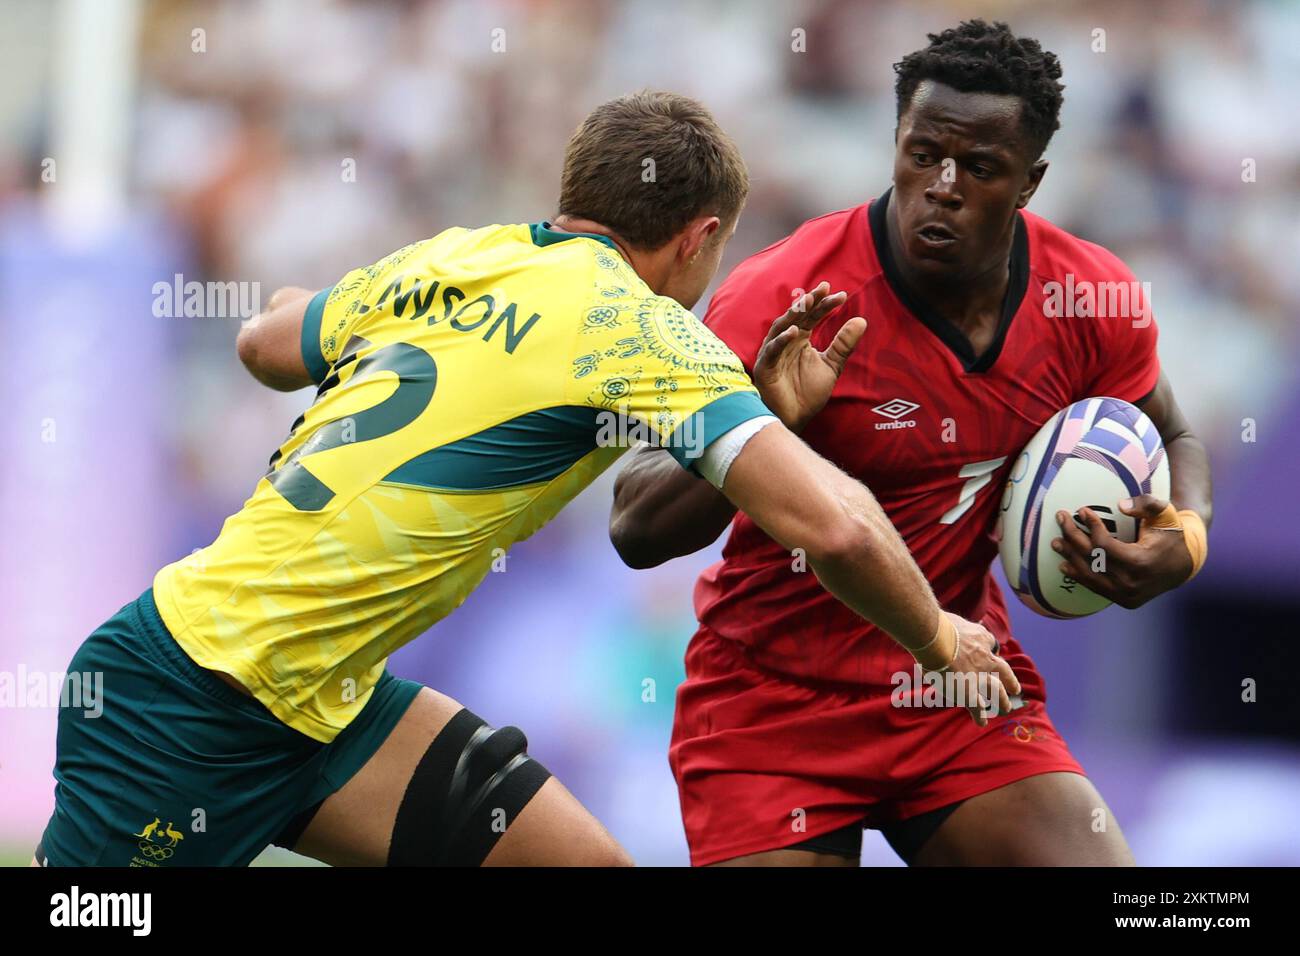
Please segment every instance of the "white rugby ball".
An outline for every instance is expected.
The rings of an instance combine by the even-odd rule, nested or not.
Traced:
[[[1085,506],[1098,514],[1112,534],[1129,544],[1137,540],[1139,521],[1119,511],[1119,501],[1148,493],[1168,501],[1170,488],[1169,469],[1160,435],[1150,419],[1131,403],[1108,397],[1094,397],[1075,402],[1050,419],[1017,457],[1005,487],[996,532],[1006,579],[1022,602],[1040,614],[1059,619],[1081,617],[1102,610],[1111,603],[1058,569],[1064,558],[1050,547],[1052,540],[1063,536],[1055,516],[1059,510],[1067,511],[1086,534],[1090,530],[1077,511]]]

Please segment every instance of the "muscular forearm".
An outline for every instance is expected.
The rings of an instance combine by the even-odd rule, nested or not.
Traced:
[[[844,508],[852,520],[848,526],[857,532],[853,545],[841,552],[834,552],[809,562],[824,587],[857,613],[889,634],[905,647],[913,648],[925,645],[935,632],[940,609],[930,587],[895,528],[867,489],[853,481]]]
[[[1171,501],[1178,510],[1189,509],[1198,513],[1208,529],[1212,520],[1212,485],[1210,465],[1207,452],[1201,441],[1193,434],[1187,432],[1165,443],[1171,474]]]
[[[924,647],[935,634],[940,610],[930,588],[903,541],[869,490],[811,450],[779,425],[771,425],[754,437],[732,466],[722,490],[773,539],[792,552],[791,573],[801,573],[797,558],[802,555],[825,588],[859,615],[884,630],[906,648]]]
[[[663,449],[641,448],[632,454],[628,463],[616,480],[610,524],[610,538],[623,561],[632,568],[652,567],[670,559],[695,552],[715,541],[730,523],[736,512],[735,506],[709,483],[685,471]]]
[[[1192,431],[1178,404],[1168,377],[1161,372],[1155,388],[1140,406],[1156,427],[1163,441],[1171,474],[1170,502],[1179,510],[1188,509],[1197,513],[1208,529],[1212,516],[1212,493],[1210,465],[1205,447]]]

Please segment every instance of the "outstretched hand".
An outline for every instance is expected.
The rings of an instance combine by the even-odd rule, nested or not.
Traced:
[[[867,327],[866,318],[854,317],[844,323],[829,346],[820,352],[811,345],[810,336],[812,329],[847,301],[847,294],[843,292],[830,293],[829,283],[822,281],[816,288],[800,296],[786,313],[773,323],[759,351],[754,368],[754,382],[766,406],[792,431],[798,432],[824,407],[853,350],[861,339]]]

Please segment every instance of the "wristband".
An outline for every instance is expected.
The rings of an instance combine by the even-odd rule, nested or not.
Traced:
[[[1193,569],[1187,580],[1191,580],[1199,572],[1205,561],[1207,553],[1207,537],[1205,525],[1199,514],[1191,509],[1176,510],[1170,503],[1160,514],[1146,522],[1151,528],[1182,533],[1184,537],[1184,542],[1192,559]]]
[[[960,652],[960,631],[955,631],[955,638],[953,655],[949,662],[942,667],[937,669],[936,673],[943,673],[949,670],[956,659]]]
[[[913,657],[928,670],[946,670],[956,658],[960,640],[960,635],[955,625],[946,613],[940,610],[938,627],[933,638],[923,646],[916,648],[907,648]],[[954,649],[952,654],[943,668],[938,668],[925,664],[918,655],[934,646],[948,633],[952,633]]]

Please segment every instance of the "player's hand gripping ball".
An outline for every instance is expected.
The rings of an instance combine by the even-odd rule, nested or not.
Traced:
[[[1185,558],[1186,568],[1145,568],[1146,562],[1184,560],[1178,549],[1139,545],[1139,536],[1181,534],[1153,523],[1170,496],[1170,474],[1163,444],[1154,424],[1136,406],[1116,398],[1098,397],[1075,402],[1051,418],[1015,460],[1004,492],[997,529],[1001,559],[1008,582],[1022,602],[1039,613],[1056,619],[1091,615],[1116,601],[1134,607],[1163,590],[1186,579],[1192,568],[1190,555]],[[1064,530],[1057,517],[1062,511],[1067,515]],[[1152,523],[1142,529],[1143,518]]]

